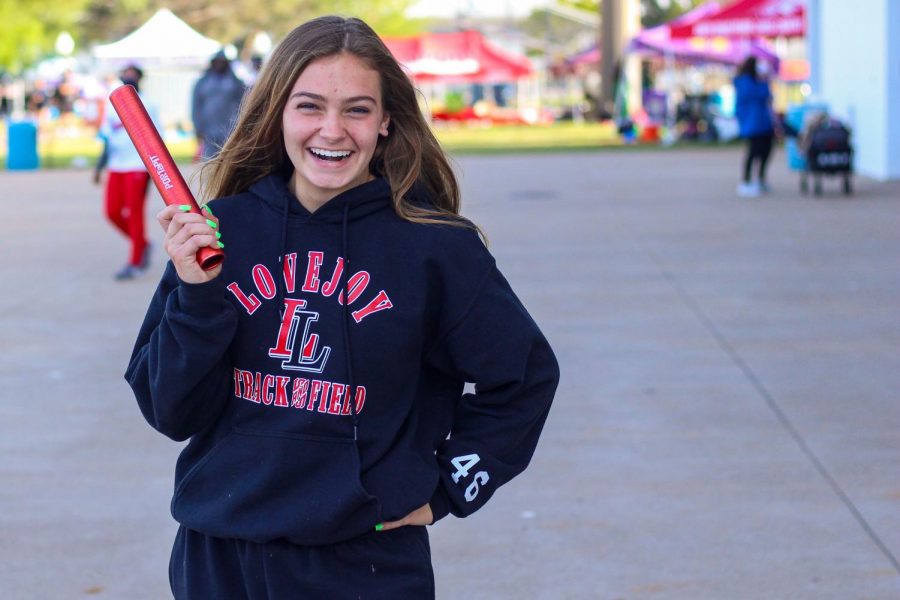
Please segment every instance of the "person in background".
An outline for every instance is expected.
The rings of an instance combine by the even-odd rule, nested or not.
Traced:
[[[196,137],[199,145],[199,155],[202,160],[208,160],[216,156],[233,128],[246,87],[245,83],[235,74],[225,53],[220,50],[211,59],[209,68],[194,85],[192,96],[192,119]]]
[[[238,77],[242,80],[248,89],[253,86],[257,78],[262,65],[263,58],[258,55],[253,55],[245,62],[235,61],[232,65],[233,70]]]
[[[263,63],[263,57],[259,55],[253,55],[250,59],[248,71],[248,76],[247,83],[248,87],[253,85],[257,79]]]
[[[461,216],[459,182],[420,109],[412,82],[375,32],[358,18],[322,17],[299,26],[282,41],[264,65],[220,154],[202,167],[208,173],[203,216],[171,205],[158,214],[170,260],[141,327],[126,375],[147,423],[173,440],[190,440],[176,463],[172,515],[180,524],[170,560],[170,582],[175,599],[430,599],[436,594],[426,526],[451,514],[462,518],[482,508],[500,487],[525,469],[535,450],[559,380],[559,368],[551,347],[496,265],[475,224]],[[207,272],[197,266],[197,250],[227,245],[225,262]],[[480,556],[491,554],[491,541],[475,536],[468,546]]]
[[[29,117],[38,121],[43,122],[47,120],[47,113],[49,101],[47,86],[46,81],[38,79],[34,82],[31,90],[26,94],[25,98],[26,112]]]
[[[0,78],[0,119],[4,119],[8,117],[12,114],[12,97],[9,91],[9,85],[6,80],[6,76],[2,75]]]
[[[766,169],[776,135],[779,121],[774,114],[772,106],[772,96],[768,81],[769,62],[757,62],[756,57],[750,56],[742,64],[733,82],[736,94],[735,113],[739,126],[739,135],[746,140],[747,148],[743,164],[742,179],[736,190],[740,197],[757,197],[769,190],[766,180]],[[757,179],[753,179],[753,165],[757,166]]]
[[[106,216],[116,229],[130,240],[130,252],[127,262],[114,276],[115,280],[123,281],[133,279],[145,271],[149,265],[151,246],[145,235],[144,210],[149,180],[149,175],[139,155],[114,109],[107,101],[99,133],[104,145],[94,173],[94,183],[100,184],[104,168],[108,171],[104,195],[104,201]],[[143,71],[136,65],[129,65],[119,74],[122,84],[134,86],[139,92]],[[154,123],[159,130],[159,120],[154,106],[141,96]]]

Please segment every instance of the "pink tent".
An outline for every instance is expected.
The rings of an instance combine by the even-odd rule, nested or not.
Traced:
[[[703,4],[687,12],[668,23],[641,31],[632,41],[628,49],[633,51],[640,49],[635,43],[636,41],[645,42],[652,42],[654,48],[661,43],[669,42],[669,28],[674,25],[693,23],[704,16],[718,11],[720,7],[719,3],[714,0]],[[601,59],[600,48],[596,44],[567,58],[566,62],[570,64],[588,64],[599,63]]]
[[[714,13],[705,16],[691,23],[684,23],[671,27],[670,35],[674,39],[701,37],[720,37],[734,39],[789,37],[801,37],[805,35],[806,27],[806,0],[738,0]]]
[[[767,61],[777,66],[779,61],[774,49],[762,39],[732,39],[719,37],[684,39],[672,39],[672,28],[689,26],[720,11],[721,5],[716,1],[710,1],[695,8],[667,23],[651,28],[643,30],[630,41],[628,51],[648,56],[666,57],[679,62],[696,64],[715,63],[737,65],[750,54]],[[568,58],[566,62],[572,64],[597,63],[600,59],[600,52],[596,45]]]
[[[698,63],[707,63],[738,64],[749,54],[778,66],[778,58],[773,48],[762,39],[732,39],[724,37],[696,37],[689,39],[673,39],[672,30],[681,27],[689,27],[720,11],[719,2],[712,1],[699,6],[668,23],[642,31],[630,41],[629,50],[652,56],[665,56],[681,62]]]

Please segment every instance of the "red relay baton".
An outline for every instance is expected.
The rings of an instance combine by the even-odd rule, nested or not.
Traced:
[[[111,92],[109,98],[127,133],[136,148],[154,183],[166,205],[190,205],[190,212],[203,215],[200,208],[151,119],[145,107],[133,86],[123,85]],[[208,271],[221,264],[224,259],[224,252],[219,248],[202,247],[197,251],[196,260],[203,270]]]

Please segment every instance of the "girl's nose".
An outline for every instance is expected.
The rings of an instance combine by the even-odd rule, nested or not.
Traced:
[[[342,139],[344,132],[341,116],[338,114],[328,112],[324,117],[320,129],[320,135],[325,138],[331,140]]]

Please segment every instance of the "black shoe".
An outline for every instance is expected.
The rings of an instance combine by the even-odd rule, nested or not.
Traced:
[[[130,280],[139,276],[144,271],[139,267],[131,264],[127,264],[114,275],[114,280],[121,281]]]

